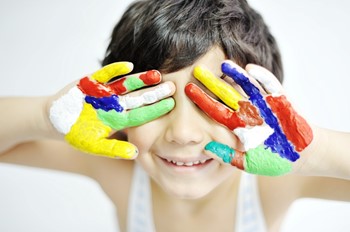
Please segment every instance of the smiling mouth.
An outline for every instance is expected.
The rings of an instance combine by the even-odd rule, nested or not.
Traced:
[[[165,161],[170,164],[177,165],[175,166],[180,166],[189,167],[202,165],[213,160],[212,158],[200,160],[195,161],[191,162],[176,161],[174,160],[162,158]]]

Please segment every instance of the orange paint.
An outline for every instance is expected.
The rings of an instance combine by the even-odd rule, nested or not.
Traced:
[[[299,115],[292,107],[290,103],[284,95],[277,97],[267,96],[266,100],[277,117],[279,121],[284,133],[289,141],[295,146],[295,150],[299,152],[303,150],[312,142],[313,136],[312,130],[304,118]]]

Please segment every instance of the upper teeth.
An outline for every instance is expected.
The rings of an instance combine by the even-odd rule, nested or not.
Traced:
[[[207,160],[207,159],[195,161],[193,162],[186,162],[176,161],[168,159],[167,160],[167,161],[174,164],[178,166],[192,166],[200,163],[202,164],[206,162]]]

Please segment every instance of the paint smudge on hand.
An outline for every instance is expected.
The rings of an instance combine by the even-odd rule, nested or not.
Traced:
[[[132,71],[133,65],[128,62],[117,62],[106,66],[96,72],[89,77],[82,78],[79,83],[65,94],[52,103],[50,110],[50,119],[54,127],[61,133],[65,135],[66,141],[76,148],[87,153],[114,158],[133,159],[138,155],[138,150],[134,145],[128,142],[109,138],[113,129],[117,131],[129,127],[141,125],[157,118],[167,113],[172,110],[175,104],[173,98],[168,98],[172,90],[167,84],[161,84],[156,88],[152,89],[137,97],[125,95],[130,92],[145,87],[158,84],[161,80],[161,76],[159,72],[155,70],[148,71],[144,73],[126,76],[111,82],[112,78],[126,74]]]
[[[280,95],[280,90],[277,84],[268,79],[273,75],[270,73],[258,72],[254,69],[254,75],[259,76],[259,81],[268,92],[266,96],[262,95],[259,89],[255,86],[238,66],[231,61],[227,61],[222,64],[222,72],[233,79],[234,82],[238,84],[249,97],[248,101],[237,95],[238,92],[223,90],[221,95],[214,83],[221,81],[213,75],[208,74],[209,71],[202,67],[195,69],[194,76],[200,81],[221,100],[225,103],[230,99],[230,105],[221,103],[212,98],[197,86],[192,83],[187,85],[185,91],[189,98],[196,104],[209,116],[232,131],[241,141],[245,149],[244,151],[238,151],[218,142],[212,141],[205,147],[205,151],[215,154],[226,163],[228,163],[250,173],[262,175],[275,176],[282,175],[291,172],[292,168],[292,163],[299,159],[299,152],[303,150],[311,143],[313,136],[311,128],[307,123],[292,107],[284,95]],[[216,85],[223,89],[232,87],[227,84],[220,83]]]

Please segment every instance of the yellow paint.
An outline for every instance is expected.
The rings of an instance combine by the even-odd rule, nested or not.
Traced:
[[[78,119],[71,129],[69,133],[64,137],[71,145],[84,152],[96,155],[104,156],[112,158],[133,159],[137,156],[137,148],[130,143],[113,139],[107,139],[113,129],[105,125],[99,120],[96,112],[93,107],[89,104],[85,103],[82,111]]]
[[[235,110],[239,110],[238,100],[239,102],[242,98],[242,97],[239,92],[232,87],[232,86],[218,78],[211,72],[205,68],[200,66],[196,66],[194,69],[193,73],[196,79],[197,79],[203,84],[214,94],[222,100],[227,105]]]
[[[129,62],[116,62],[105,66],[91,75],[91,79],[95,80],[101,83],[106,83],[114,77],[117,76],[126,74],[132,71],[133,67],[133,64]]]

